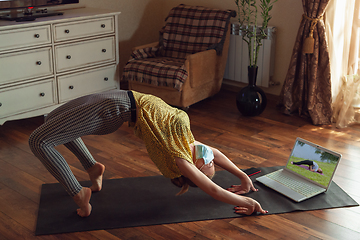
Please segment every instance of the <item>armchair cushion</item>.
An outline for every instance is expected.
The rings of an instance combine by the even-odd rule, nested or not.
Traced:
[[[184,64],[186,59],[182,59],[162,57],[138,59],[135,57],[126,65],[123,74],[123,81],[135,81],[152,85],[157,86],[171,87],[181,91],[182,86],[188,75]],[[136,53],[137,57],[142,54]]]

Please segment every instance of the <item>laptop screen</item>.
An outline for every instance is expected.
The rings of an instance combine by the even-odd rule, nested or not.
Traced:
[[[297,138],[288,162],[286,168],[311,180],[327,188],[332,179],[333,175],[340,160],[341,156],[340,154],[331,151],[307,141],[300,138]]]

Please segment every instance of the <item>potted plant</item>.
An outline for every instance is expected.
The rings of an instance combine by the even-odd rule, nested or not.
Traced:
[[[262,89],[256,86],[256,81],[258,68],[257,63],[259,50],[262,44],[263,40],[267,38],[267,32],[268,24],[271,18],[270,12],[272,9],[274,3],[278,0],[259,0],[259,5],[256,0],[234,0],[238,10],[238,20],[242,38],[246,42],[248,46],[249,65],[248,68],[248,86],[241,89],[237,96],[237,107],[244,116],[255,116],[261,114],[265,108],[267,103],[267,99],[265,94]],[[260,8],[261,25],[258,24],[259,17],[258,14],[259,13],[258,8]]]

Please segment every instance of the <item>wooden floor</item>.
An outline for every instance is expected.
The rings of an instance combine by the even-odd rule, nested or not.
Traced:
[[[32,154],[27,143],[28,135],[42,123],[43,117],[7,122],[0,129],[0,239],[160,239],[323,239],[360,239],[360,207],[356,207],[251,217],[164,225],[61,234],[36,237],[34,234],[40,195],[40,186],[45,183],[57,182]],[[192,126],[192,130],[196,139],[220,149],[241,168],[277,166],[285,164],[296,137],[301,137],[342,153],[343,157],[334,180],[340,186],[356,201],[360,203],[360,126],[355,126],[340,130],[330,126],[312,126],[308,120],[283,115],[276,110],[274,101],[270,101],[264,113],[257,117],[242,117],[236,108],[234,92],[223,90],[214,97],[193,105],[188,112]],[[145,147],[141,141],[134,136],[131,129],[124,125],[115,133],[104,136],[84,136],[84,141],[97,160],[105,164],[107,168],[105,178],[118,178],[159,175],[159,172],[148,158]],[[79,162],[63,147],[58,147],[59,151],[65,156],[79,180],[88,180]]]

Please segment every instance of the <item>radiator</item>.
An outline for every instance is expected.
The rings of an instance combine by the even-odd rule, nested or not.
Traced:
[[[239,27],[239,23],[232,23],[231,26],[230,43],[227,64],[224,76],[225,79],[232,80],[237,82],[248,83],[247,69],[249,64],[248,50],[248,46],[246,42],[242,38],[242,33]],[[263,40],[263,43],[259,50],[258,59],[257,66],[258,64],[258,72],[256,86],[269,87],[274,72],[275,38],[276,36],[275,31],[275,27],[268,27],[267,32],[268,38]]]

